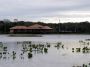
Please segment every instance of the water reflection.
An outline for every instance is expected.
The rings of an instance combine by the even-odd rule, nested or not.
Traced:
[[[63,58],[67,57],[69,59],[65,61],[69,62],[67,61],[70,60],[71,57],[77,58],[78,55],[79,57],[79,55],[84,58],[85,58],[84,56],[84,54],[87,58],[88,57],[90,56],[86,56],[86,55],[90,53],[90,42],[88,41],[83,41],[81,40],[77,42],[76,41],[74,42],[54,42],[56,43],[49,42],[51,43],[47,42],[39,42],[29,41],[13,42],[0,42],[0,59],[1,59],[5,60],[4,59],[9,61],[9,59],[13,59],[14,60],[18,59],[22,60],[28,58],[26,59],[31,59],[37,56],[38,55],[40,55],[45,56],[45,54],[47,58],[49,58],[53,56],[56,56],[54,57],[52,59],[56,60],[55,59],[55,58],[57,59],[56,57],[59,57],[58,58],[59,60],[61,56],[61,60],[66,60]],[[74,60],[72,64],[71,65],[70,63],[71,67],[89,67],[90,65],[90,63],[85,63],[79,64],[78,61],[80,61],[75,59],[75,62],[78,62],[76,63],[74,63]],[[58,64],[60,61],[58,60]],[[70,55],[72,56],[69,56]]]
[[[40,54],[40,53],[43,54],[44,52],[45,54],[48,53],[48,50],[50,48],[50,43],[42,43],[42,42],[40,43],[40,42],[39,43],[37,42],[37,43],[31,42],[31,41],[23,41],[23,42],[13,42],[13,43],[12,42],[11,43],[10,42],[6,42],[6,43],[0,42],[0,60],[2,57],[3,59],[7,59],[8,57],[7,56],[9,56],[10,59],[12,57],[13,60],[16,59],[16,57],[17,55],[16,54],[17,54],[17,52],[19,52],[19,55],[18,56],[20,55],[21,59],[24,59],[24,56],[22,55],[27,54],[27,57],[29,59],[33,57],[33,54]],[[17,51],[18,49],[19,51]],[[10,44],[12,44],[10,45]],[[17,48],[19,48],[17,49]],[[13,50],[13,49],[15,49]],[[9,48],[9,49],[8,49]],[[12,51],[11,50],[12,50]],[[15,50],[15,51],[14,51]]]

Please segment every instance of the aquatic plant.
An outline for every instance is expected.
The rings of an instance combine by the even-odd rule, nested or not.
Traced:
[[[33,55],[30,53],[28,53],[28,58],[30,59]]]
[[[48,49],[46,48],[44,48],[44,52],[47,53],[48,51]]]
[[[85,64],[83,64],[82,67],[87,67],[87,65]]]
[[[81,48],[76,48],[76,52],[80,52],[81,50]]]
[[[7,51],[7,47],[3,47],[3,50],[6,51]]]
[[[47,47],[50,48],[50,43],[46,43]]]
[[[32,52],[32,48],[30,48],[29,51]]]
[[[12,52],[13,60],[16,58],[16,52],[14,51]]]
[[[82,51],[84,52],[82,53],[88,53],[89,52],[88,47],[83,47]]]
[[[0,43],[0,48],[4,47],[3,46],[3,43],[1,41]]]
[[[74,48],[72,48],[72,52],[74,52]]]
[[[62,45],[62,48],[64,48],[64,45]]]
[[[0,51],[0,60],[2,57],[2,53]]]

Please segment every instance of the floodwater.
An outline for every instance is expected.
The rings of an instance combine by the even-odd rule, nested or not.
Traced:
[[[62,35],[64,34],[57,35],[59,34],[55,35],[56,34],[52,35],[42,35],[42,37],[10,37],[7,35],[0,35],[0,67],[17,67],[15,66],[20,67],[90,67],[90,35],[79,35],[81,34],[75,35]]]

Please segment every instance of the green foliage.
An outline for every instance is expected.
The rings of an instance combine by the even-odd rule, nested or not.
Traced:
[[[90,33],[90,29],[89,31],[90,27],[90,23],[88,21],[77,23],[78,22],[74,23],[73,22],[63,23],[56,23],[58,24],[54,23],[50,23],[36,22],[32,22],[30,21],[26,22],[24,21],[12,22],[11,21],[9,22],[0,21],[0,33],[2,34],[6,34],[10,32],[10,28],[14,26],[18,26],[16,25],[20,26],[24,26],[22,25],[28,26],[32,25],[36,23],[40,24],[45,26],[46,25],[52,28],[53,28],[52,34],[53,33]]]

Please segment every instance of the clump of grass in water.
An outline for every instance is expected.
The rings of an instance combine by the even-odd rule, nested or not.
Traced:
[[[72,52],[74,52],[74,48],[72,48]]]
[[[7,47],[3,47],[3,50],[6,51],[7,51]]]
[[[26,41],[22,42],[18,43],[20,42],[17,43],[16,41],[16,44],[22,44],[21,48],[23,49],[20,51],[23,51],[23,53],[20,54],[22,60],[24,57],[23,55],[27,53],[24,52],[29,52],[28,54],[28,58],[32,58],[33,54],[34,51],[38,53],[41,53],[39,52],[44,53],[48,53],[48,48],[50,48],[50,43],[44,43],[46,44],[42,43],[37,43],[35,44],[28,41]],[[13,60],[16,59],[16,52],[14,51],[13,50],[11,56]],[[7,48],[8,47],[2,45],[1,44],[2,48],[3,51],[8,53]],[[3,54],[4,53],[0,54],[3,55]],[[8,55],[10,55],[9,53]],[[28,42],[28,43],[27,44],[27,42]],[[5,56],[6,56],[6,55],[5,54]],[[2,56],[1,57],[2,59]]]
[[[29,59],[32,58],[33,54],[32,56],[32,53],[28,53],[28,57]]]
[[[71,67],[88,67],[88,64],[84,64],[80,65],[75,65]]]
[[[57,43],[54,47],[58,48],[56,49],[63,48],[64,50],[64,44],[63,46],[62,42],[57,42]]]
[[[48,49],[49,47],[50,49],[50,43],[46,43]]]
[[[16,52],[15,51],[11,52],[13,53],[12,57],[13,55],[13,61],[16,57]]]
[[[47,53],[48,51],[48,49],[46,48],[44,48],[44,52]]]
[[[0,51],[0,60],[2,57],[2,53]]]
[[[3,43],[1,41],[0,43],[0,48],[4,47],[3,46]]]
[[[83,53],[88,53],[89,51],[88,47],[83,47],[82,51],[83,49]]]

